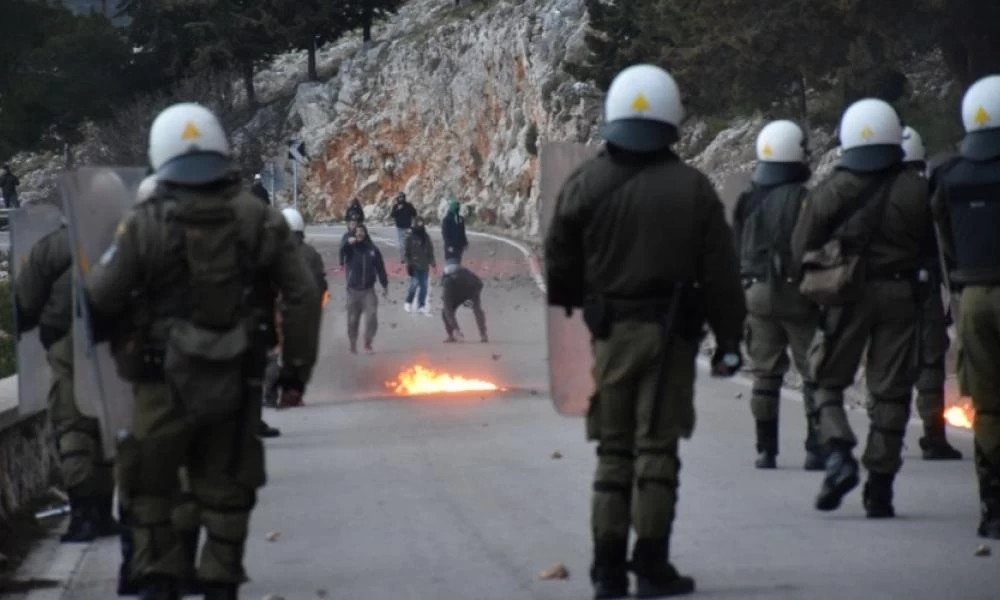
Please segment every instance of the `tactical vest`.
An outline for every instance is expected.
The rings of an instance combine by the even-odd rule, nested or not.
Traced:
[[[956,267],[951,276],[956,284],[1000,284],[1000,230],[1000,159],[982,163],[959,159],[946,171],[941,184],[947,188],[948,207],[954,243]]]
[[[741,274],[762,281],[768,281],[775,277],[785,279],[793,275],[790,238],[801,208],[800,193],[801,185],[796,182],[772,187],[753,186],[744,193],[743,212],[743,222],[740,253]]]
[[[234,205],[238,198],[219,196],[186,197],[180,192],[177,197],[166,198],[157,208],[164,228],[158,269],[147,288],[151,293],[151,338],[163,350],[163,378],[175,403],[184,410],[187,420],[198,426],[232,418],[246,405],[248,370],[252,364],[253,335],[259,316],[253,305],[258,248],[250,248],[241,234],[243,225]]]

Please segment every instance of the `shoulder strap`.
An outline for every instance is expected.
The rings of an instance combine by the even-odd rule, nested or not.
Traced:
[[[859,254],[864,252],[873,239],[884,216],[888,203],[888,199],[899,175],[898,171],[893,175],[877,198],[876,205],[872,210],[876,213],[871,221],[868,230],[864,236],[862,244],[859,249]]]

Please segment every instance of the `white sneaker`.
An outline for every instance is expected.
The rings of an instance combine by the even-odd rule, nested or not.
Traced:
[[[411,303],[407,302],[408,303],[404,303],[404,308],[405,312],[409,313],[412,312],[412,307]]]

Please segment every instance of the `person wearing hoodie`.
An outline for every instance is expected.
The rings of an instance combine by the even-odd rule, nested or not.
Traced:
[[[804,184],[812,175],[807,163],[806,137],[801,128],[791,121],[779,120],[767,124],[760,132],[756,142],[757,166],[752,178],[752,186],[738,198],[733,215],[733,227],[748,311],[746,343],[754,380],[749,406],[755,420],[757,458],[755,465],[758,469],[775,469],[778,443],[780,396],[785,374],[793,362],[803,379],[803,394],[807,425],[805,470],[824,471],[825,463],[819,440],[818,419],[814,398],[816,386],[810,375],[808,352],[815,333],[819,316],[818,307],[799,293],[797,274],[791,259],[789,241],[807,191]]]
[[[347,326],[351,353],[357,353],[357,341],[362,315],[365,321],[364,346],[366,353],[374,353],[372,345],[378,326],[377,313],[378,299],[374,289],[376,281],[382,285],[384,298],[388,297],[388,279],[381,252],[370,239],[365,225],[359,224],[356,228],[354,234],[355,241],[347,246],[346,253],[347,283]]]
[[[418,216],[413,222],[411,233],[405,238],[404,249],[404,262],[411,280],[404,307],[407,312],[415,312],[419,310],[429,317],[430,315],[426,302],[429,272],[436,269],[433,244],[426,231],[424,220]]]
[[[10,209],[19,208],[18,193],[17,187],[20,183],[19,179],[12,171],[9,165],[5,164],[0,169],[0,190],[6,207]]]
[[[356,239],[354,233],[360,222],[355,218],[348,220],[347,230],[343,235],[341,239],[339,251],[339,263],[341,268],[346,270],[346,262],[350,247],[352,245],[356,242]]]
[[[461,214],[460,204],[455,197],[451,196],[448,203],[448,210],[442,222],[442,237],[444,241],[446,264],[461,264],[463,254],[468,245],[465,226],[465,221]]]
[[[442,317],[447,335],[444,343],[452,343],[464,338],[456,318],[456,312],[459,306],[466,305],[472,308],[480,334],[482,343],[488,343],[485,313],[482,308],[481,299],[481,292],[483,288],[483,283],[481,279],[468,269],[458,264],[450,264],[445,267],[442,281],[443,293],[443,300]]]
[[[405,252],[405,246],[406,238],[411,228],[413,221],[417,214],[415,207],[408,201],[404,192],[399,192],[396,197],[394,206],[391,211],[390,215],[394,220],[397,230],[398,242],[400,250],[400,258],[401,262],[406,263]]]
[[[358,198],[353,198],[345,213],[345,220],[349,222],[352,221],[356,221],[359,223],[364,223],[365,219],[365,215],[364,210]]]

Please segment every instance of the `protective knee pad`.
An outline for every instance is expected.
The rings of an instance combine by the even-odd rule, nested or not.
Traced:
[[[203,506],[201,510],[202,521],[206,530],[206,538],[203,547],[198,572],[201,579],[206,581],[232,583],[241,583],[246,579],[243,563],[250,513],[249,509],[232,508],[223,510]]]
[[[183,460],[183,456],[178,450],[179,439],[173,436],[155,437],[139,440],[132,436],[128,436],[118,444],[118,455],[116,468],[119,479],[119,485],[131,495],[142,496],[173,497],[179,488],[178,471]]]
[[[65,487],[79,490],[82,495],[97,495],[106,491],[108,477],[101,481],[98,471],[99,467],[103,468],[102,449],[98,438],[90,432],[77,429],[70,429],[57,435],[57,446],[60,463],[60,469]]]

